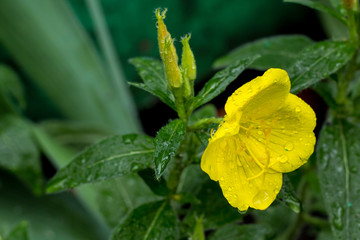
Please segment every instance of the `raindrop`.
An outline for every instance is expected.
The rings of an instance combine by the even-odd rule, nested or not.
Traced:
[[[339,203],[336,203],[332,204],[332,223],[338,230],[342,230],[343,228],[343,218],[344,210],[340,205]]]
[[[258,135],[262,135],[263,132],[259,130],[257,131]]]
[[[239,213],[243,215],[247,213],[247,210],[238,210],[238,214]]]
[[[138,170],[139,168],[140,167],[136,164],[134,162],[131,166],[131,170],[134,171]]]
[[[288,161],[288,157],[286,155],[282,155],[277,159],[282,163],[286,163]]]
[[[228,187],[228,191],[232,191],[232,188],[230,187]]]
[[[301,112],[301,108],[297,106],[295,109],[296,114],[297,113]]]
[[[236,199],[239,197],[237,196],[239,195],[235,194],[232,196]]]
[[[221,176],[220,181],[224,181],[224,177],[222,177]]]
[[[294,147],[294,145],[290,142],[289,142],[285,144],[284,147],[285,151],[292,151]]]

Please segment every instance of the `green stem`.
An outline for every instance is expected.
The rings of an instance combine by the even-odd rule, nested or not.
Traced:
[[[301,214],[301,218],[306,222],[312,225],[318,226],[321,227],[330,227],[330,225],[328,221],[324,219],[317,217],[315,217],[305,212],[304,212]]]
[[[198,130],[203,129],[207,126],[211,124],[220,124],[223,120],[223,118],[218,118],[212,117],[214,118],[208,118],[202,119],[193,124],[194,125],[189,126],[189,130],[191,131],[195,131]]]

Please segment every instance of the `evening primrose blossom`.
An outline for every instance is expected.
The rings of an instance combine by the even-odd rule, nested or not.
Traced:
[[[256,78],[236,90],[228,99],[225,106],[226,116],[216,132],[212,136],[201,160],[201,167],[214,181],[218,181],[225,197],[232,206],[244,211],[250,207],[256,209],[264,210],[274,201],[282,186],[282,173],[291,172],[303,165],[314,151],[315,137],[313,131],[316,124],[316,116],[311,107],[298,97],[290,93],[290,81],[287,73],[281,69],[269,69],[264,75]]]

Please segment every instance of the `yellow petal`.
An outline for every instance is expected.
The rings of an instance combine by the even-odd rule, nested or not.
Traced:
[[[225,110],[228,115],[232,115],[239,111],[243,113],[244,116],[251,116],[251,118],[261,118],[274,112],[281,107],[289,93],[290,89],[290,81],[288,75],[285,70],[272,68],[268,70],[260,77],[258,77],[251,81],[245,84],[234,92],[228,99],[225,106]]]
[[[209,175],[211,179],[219,182],[225,197],[232,206],[237,208],[241,211],[247,210],[249,206],[256,209],[265,209],[273,202],[281,187],[282,183],[282,174],[271,170],[262,168],[254,159],[252,155],[248,151],[241,139],[240,135],[234,135],[221,138],[210,143],[203,154],[201,162],[201,168]]]
[[[255,120],[244,122],[240,128],[239,134],[243,140],[249,152],[252,152],[254,157],[266,168],[270,168],[275,171],[282,172],[289,172],[298,168],[306,162],[313,152],[315,143],[315,137],[313,130],[315,126],[316,120],[315,114],[309,105],[295,95],[290,93],[282,108],[275,113],[267,117],[260,120]]]
[[[280,172],[289,172],[298,168],[306,162],[313,152],[316,140],[313,131],[316,124],[316,117],[314,112],[310,106],[298,97],[296,95],[290,94],[285,103],[284,107],[280,109],[277,113],[268,117],[265,121],[269,122],[277,119],[276,123],[271,131],[270,138],[269,151],[271,155],[269,166],[273,169]]]

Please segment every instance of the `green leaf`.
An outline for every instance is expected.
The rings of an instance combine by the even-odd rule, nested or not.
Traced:
[[[241,59],[254,56],[255,54],[259,54],[261,56],[248,66],[250,68],[261,70],[265,70],[276,67],[285,69],[289,67],[292,62],[294,62],[301,50],[307,47],[313,43],[310,39],[304,36],[300,35],[281,35],[260,39],[243,45],[233,50],[228,54],[216,60],[213,66],[215,68],[221,68],[229,65],[235,61]]]
[[[30,240],[93,240],[108,239],[109,233],[109,229],[94,217],[89,211],[76,197],[74,193],[67,192],[61,193],[55,195],[35,196],[17,179],[11,174],[0,169],[0,235],[4,237],[21,221],[26,221],[29,223],[28,230]]]
[[[151,160],[154,152],[153,139],[145,135],[129,134],[127,135],[113,136],[99,142],[91,146],[76,156],[67,166],[63,168],[52,178],[48,184],[47,191],[49,193],[74,187],[87,183],[99,181],[118,176],[126,175],[130,173],[134,173],[151,165]]]
[[[51,120],[47,120],[37,124],[37,126],[53,139],[58,143],[68,147],[76,151],[81,151],[90,145],[95,143],[109,136],[111,132],[106,131],[102,128],[93,124],[86,124],[81,122],[69,121]]]
[[[110,130],[114,133],[124,134],[139,131],[139,121],[136,115],[135,108],[125,81],[119,84],[125,87],[120,87],[111,81],[107,69],[91,40],[73,12],[68,2],[64,0],[52,1],[33,0],[32,2],[20,2],[9,0],[3,0],[0,9],[0,41],[2,46],[6,48],[17,64],[37,87],[41,89],[50,100],[65,117],[83,122],[90,122]]]
[[[333,9],[318,1],[308,0],[284,0],[284,2],[295,3],[306,6],[328,14],[337,19],[346,25],[347,23],[347,21],[344,16],[337,11]]]
[[[197,216],[203,216],[204,222],[203,220],[204,229],[206,230],[216,228],[223,225],[237,220],[241,220],[242,216],[236,209],[231,206],[223,196],[223,195],[218,183],[209,180],[201,186],[201,190],[199,192],[196,196],[201,202],[200,204],[192,204],[190,209],[187,215],[184,220],[185,223],[190,226],[195,226],[195,221]],[[221,211],[218,210],[221,209]]]
[[[41,150],[52,162],[52,163],[58,167],[63,167],[70,162],[71,159],[75,156],[75,152],[59,143],[56,141],[44,131],[44,130],[37,126],[33,126],[33,131],[34,137],[37,142],[37,144]]]
[[[209,240],[235,240],[233,239],[240,240],[265,240],[266,238],[267,228],[263,226],[254,224],[239,225],[235,224],[229,224],[222,227],[215,231],[215,233],[209,237]]]
[[[145,204],[133,210],[129,216],[117,227],[116,227],[111,239],[114,240],[121,240],[125,239],[130,240],[136,240],[141,239],[145,240],[160,239],[179,239],[179,232],[178,225],[175,213],[168,201],[160,201],[156,202]]]
[[[288,70],[291,82],[292,87],[290,92],[296,93],[310,86],[315,84],[321,80],[326,78],[330,75],[336,72],[348,62],[352,57],[354,53],[355,49],[353,45],[349,42],[344,42],[324,41],[315,44],[306,49],[299,55],[297,60]]]
[[[137,87],[149,92],[154,95],[160,98],[160,100],[172,108],[175,109],[174,97],[171,91],[169,90],[167,81],[165,75],[163,63],[158,60],[150,58],[141,57],[139,58],[133,58],[128,61],[134,65],[138,72],[138,73],[144,82],[144,84],[134,83],[129,83],[129,84]]]
[[[101,213],[105,218],[108,225],[113,228],[123,221],[133,209],[143,204],[154,201],[161,200],[155,195],[151,191],[144,182],[138,175],[135,174],[131,175],[127,175],[90,185],[97,190],[96,203]]]
[[[318,174],[320,183],[321,191],[326,209],[328,213],[333,234],[336,239],[357,239],[360,234],[360,184],[359,186],[360,178],[359,172],[360,166],[360,147],[359,140],[360,130],[359,126],[344,120],[333,119],[331,123],[327,125],[322,129],[317,146],[317,156]]]
[[[156,177],[158,180],[163,173],[168,163],[175,157],[176,153],[182,142],[184,138],[186,131],[186,123],[183,121],[178,119],[171,122],[165,126],[160,129],[155,138],[155,152],[153,160],[155,165],[155,171]]]
[[[278,195],[277,196],[277,200],[278,200],[283,203],[296,213],[299,213],[301,210],[301,203],[296,194],[294,190],[294,188],[290,180],[287,176],[288,175],[284,175],[283,178],[283,184],[281,189]]]
[[[205,240],[205,238],[203,226],[203,219],[200,217],[196,219],[196,221],[194,229],[192,234],[189,240]]]
[[[338,90],[337,88],[337,84],[335,81],[331,81],[330,79],[327,81],[318,82],[317,84],[316,84],[312,86],[312,89],[316,91],[316,93],[322,97],[322,98],[331,109],[335,109],[339,106],[338,105],[336,101],[336,95]]]
[[[167,188],[166,181],[161,176],[159,180],[158,181],[155,177],[155,173],[154,170],[147,168],[149,169],[145,169],[138,172],[139,175],[151,190],[157,195],[161,196],[165,196],[169,194],[169,189]]]
[[[18,113],[25,109],[26,104],[25,100],[24,91],[20,80],[15,72],[11,68],[4,65],[0,65],[0,109],[1,113]]]
[[[0,166],[11,171],[18,177],[28,185],[30,186],[34,193],[39,194],[43,192],[43,180],[40,159],[40,155],[36,145],[33,140],[32,129],[29,123],[18,117],[8,115],[4,117],[0,118]]]
[[[220,71],[215,74],[205,85],[193,100],[191,104],[193,110],[208,102],[217,96],[225,90],[228,85],[238,77],[241,72],[242,72],[258,58],[258,56],[254,56],[256,57],[246,58],[241,60],[237,60],[235,63]]]
[[[11,233],[3,240],[28,240],[28,223],[25,221],[23,221],[11,231]],[[1,237],[0,239],[1,240]]]

